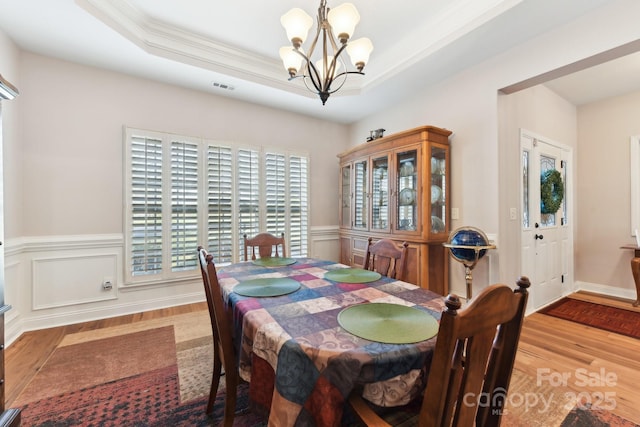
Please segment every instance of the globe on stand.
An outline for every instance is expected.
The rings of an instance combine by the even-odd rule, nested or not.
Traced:
[[[467,300],[472,299],[472,270],[480,259],[485,256],[488,249],[494,249],[496,246],[490,242],[485,233],[481,230],[477,228],[469,226],[463,226],[451,232],[447,243],[442,244],[449,249],[452,257],[457,261],[463,264],[465,268],[465,275]]]

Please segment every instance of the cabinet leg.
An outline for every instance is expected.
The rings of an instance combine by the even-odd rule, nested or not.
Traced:
[[[636,288],[636,299],[633,303],[633,306],[636,307],[640,305],[640,257],[634,257],[631,261],[631,268]]]

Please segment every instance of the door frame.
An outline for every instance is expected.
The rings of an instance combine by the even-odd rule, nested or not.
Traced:
[[[566,227],[567,239],[567,245],[562,247],[563,252],[562,269],[563,278],[561,296],[565,296],[573,292],[575,288],[574,269],[574,233],[576,218],[574,207],[575,174],[576,166],[573,148],[526,129],[520,128],[519,150],[520,178],[518,182],[518,190],[520,205],[519,209],[522,213],[519,228],[519,241],[521,268],[525,270],[526,266],[523,260],[525,259],[525,251],[522,240],[524,230],[524,200],[522,175],[523,167],[523,153],[525,149],[526,139],[533,141],[539,141],[557,148],[561,151],[561,161],[565,162],[565,169],[566,179],[564,189],[565,207],[567,222],[560,227]],[[539,306],[535,306],[536,299],[533,294],[528,301],[528,312],[535,311],[550,303]],[[523,271],[524,275],[531,274],[535,282],[535,271],[530,273]],[[535,294],[535,290],[532,285],[530,292]]]

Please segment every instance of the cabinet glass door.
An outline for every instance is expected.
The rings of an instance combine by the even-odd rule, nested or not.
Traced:
[[[368,160],[356,161],[354,164],[354,214],[353,228],[367,228],[368,211],[367,207],[368,201],[367,193],[368,183],[367,164]]]
[[[371,220],[370,229],[375,230],[389,230],[389,182],[388,175],[389,157],[386,155],[382,157],[372,159],[371,164],[372,173],[371,184]]]
[[[411,150],[396,154],[397,188],[397,208],[395,229],[399,231],[416,231],[418,222],[418,181],[417,176],[418,154],[418,150]]]
[[[346,228],[351,228],[351,164],[343,166],[341,169],[340,196],[340,226]]]
[[[446,175],[447,162],[446,149],[435,146],[431,146],[430,170],[431,182],[430,196],[431,216],[431,233],[442,233],[446,231],[447,227],[447,217],[446,213],[448,200],[446,200],[447,188]]]

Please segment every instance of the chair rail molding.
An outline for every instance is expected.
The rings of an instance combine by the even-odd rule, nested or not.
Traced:
[[[7,239],[5,243],[5,302],[13,307],[6,313],[6,343],[10,344],[24,332],[58,326],[198,302],[205,301],[200,274],[195,270],[194,275],[176,280],[138,286],[124,285],[124,234],[88,234],[84,235],[28,236]],[[338,225],[309,227],[309,256],[338,261],[339,247]],[[105,281],[111,281],[112,288],[102,287]]]

